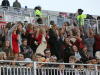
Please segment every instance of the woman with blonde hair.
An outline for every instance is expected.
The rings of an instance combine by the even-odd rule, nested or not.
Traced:
[[[42,38],[41,43],[36,50],[36,53],[40,53],[40,54],[44,55],[44,51],[47,47],[46,34],[45,28],[42,27],[40,30],[42,31],[40,31],[42,35]]]
[[[54,31],[58,29],[57,25],[53,25],[52,28]]]
[[[26,30],[27,30],[27,34],[28,36],[29,32],[33,30],[33,25],[32,24],[28,24],[28,26]]]
[[[90,26],[89,31],[92,31],[93,35],[95,34],[93,27],[91,27]]]
[[[36,52],[37,47],[38,47],[42,40],[42,34],[40,32],[40,28],[38,27],[34,27],[34,32],[31,37],[30,45],[34,53],[35,52]]]
[[[45,28],[42,27],[40,30],[41,34],[45,36],[43,37],[46,37],[46,33]]]

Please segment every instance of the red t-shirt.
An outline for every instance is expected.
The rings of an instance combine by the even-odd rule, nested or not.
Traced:
[[[40,44],[42,40],[42,34],[40,32],[37,38],[36,36],[35,39],[37,40],[38,44]],[[35,34],[32,34],[30,43],[31,45],[32,40],[34,37],[36,33],[34,33]]]

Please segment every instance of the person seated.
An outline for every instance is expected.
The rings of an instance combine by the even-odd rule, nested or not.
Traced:
[[[0,60],[6,60],[7,58],[6,53],[4,52],[0,52]],[[4,62],[0,62],[1,65],[2,63],[2,65],[6,63]]]
[[[76,61],[76,57],[74,56],[70,56],[69,59],[69,63],[73,63],[74,64]],[[72,68],[76,67],[74,65],[67,65],[67,67]]]
[[[64,69],[65,67],[65,65],[63,64],[57,64],[57,68],[59,68],[56,72],[55,70],[55,75],[66,75],[65,71],[63,71],[63,67]],[[61,60],[56,61],[59,63],[65,63]],[[61,67],[62,69],[60,69]],[[57,72],[58,72],[58,73],[57,74]]]
[[[44,54],[46,59],[50,59],[51,55],[50,49],[48,48],[44,50]]]
[[[87,65],[87,70],[85,71],[86,73],[86,75],[95,75],[95,72],[93,70],[94,66],[90,65]],[[94,64],[92,60],[88,60],[87,63],[88,64]]]
[[[17,75],[17,71],[18,71],[17,68],[14,68],[10,67],[11,66],[15,66],[15,63],[13,62],[7,62],[7,66],[9,66],[9,67],[7,67],[3,68],[5,69],[1,68],[1,75],[5,75],[4,74],[6,75],[8,71],[8,75],[15,75],[13,74]],[[6,60],[9,60],[14,61],[16,59],[12,56],[9,57],[8,56]],[[20,73],[18,73],[18,74],[19,74]]]
[[[94,64],[97,64],[98,62],[96,57],[93,57],[92,60]]]
[[[54,55],[50,57],[49,62],[57,62],[57,57]],[[56,65],[54,64],[48,64],[47,67],[56,67]]]
[[[24,67],[25,66],[27,66],[24,70],[23,67],[21,73],[22,71],[22,75],[23,75],[26,74],[24,75],[30,74],[28,75],[33,75],[33,70],[32,72],[33,69],[32,68],[33,64],[31,63],[25,63]],[[30,58],[26,58],[25,61],[28,62],[32,62]]]
[[[69,38],[65,38],[64,43],[66,44],[63,46],[62,47],[63,59],[65,63],[68,63],[69,61],[69,57],[73,55],[75,55],[71,53],[70,49],[72,45],[70,42]]]
[[[47,69],[43,68],[44,69],[39,69],[42,67],[46,67],[48,65],[43,63],[38,63],[37,66],[38,64],[38,69],[36,71],[37,75],[48,75]],[[42,57],[37,61],[40,62],[48,62],[48,59],[46,59],[43,57]]]
[[[78,49],[76,45],[73,45],[70,50],[72,52],[70,53],[74,53],[72,54],[76,57],[76,61],[83,61],[85,63],[88,59],[82,50],[80,52]]]
[[[29,57],[33,54],[33,50],[30,48],[31,47],[27,45],[27,39],[22,39],[22,45],[20,46],[21,52],[23,52],[27,54],[27,57],[31,58]]]
[[[18,61],[25,61],[26,55],[27,54],[20,52],[22,53],[19,53]],[[24,63],[16,63],[16,65],[20,66],[24,66],[26,64]]]
[[[75,65],[75,68],[77,68],[75,71],[75,75],[85,75],[85,70],[84,70],[82,65]],[[83,62],[81,61],[76,61],[76,64],[83,64]]]
[[[38,53],[36,53],[35,60],[37,63],[38,61],[42,56],[42,54]]]
[[[13,56],[13,51],[11,47],[10,41],[9,40],[5,40],[7,41],[4,41],[3,45],[2,50],[9,49],[10,51],[10,55]]]
[[[11,56],[11,51],[8,49],[3,49],[3,52],[5,52],[7,57],[11,57],[12,55]]]

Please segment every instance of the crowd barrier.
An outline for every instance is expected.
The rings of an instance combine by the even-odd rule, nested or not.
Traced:
[[[90,64],[81,64],[67,63],[61,63],[47,62],[31,62],[33,61],[30,62],[26,61],[28,62],[24,61],[18,61],[4,60],[0,60],[0,64],[2,62],[6,63],[4,65],[0,65],[0,73],[1,71],[0,75],[100,75],[100,65]],[[8,65],[6,64],[7,62],[12,63],[10,62],[15,63],[22,63],[27,64],[25,63],[30,63],[34,66],[17,66],[13,65],[15,66],[11,65]],[[66,66],[62,68],[55,66],[57,67],[42,67],[44,66],[40,67],[36,66],[39,64],[52,65],[56,65],[61,64],[59,65],[64,65]],[[84,67],[82,68],[75,68],[77,67],[72,68],[66,67],[68,65],[75,65],[73,66],[78,65],[80,65]],[[88,66],[92,66],[92,68],[85,68]]]

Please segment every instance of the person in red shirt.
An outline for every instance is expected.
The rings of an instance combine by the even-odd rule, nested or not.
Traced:
[[[36,32],[32,34],[30,44],[33,51],[34,52],[36,52],[37,47],[38,47],[42,40],[42,34],[40,32],[40,28],[38,27],[34,27],[34,32]]]
[[[32,24],[28,24],[28,27],[26,33],[27,40],[27,44],[30,45],[30,40],[31,36],[34,31],[33,30],[33,25]]]
[[[8,38],[9,36],[8,40],[9,40],[11,44],[11,48],[13,49],[14,56],[16,61],[18,58],[18,54],[20,50],[19,45],[18,47],[19,39],[17,32],[18,23],[16,22],[14,26],[12,26],[12,27],[8,32]]]

